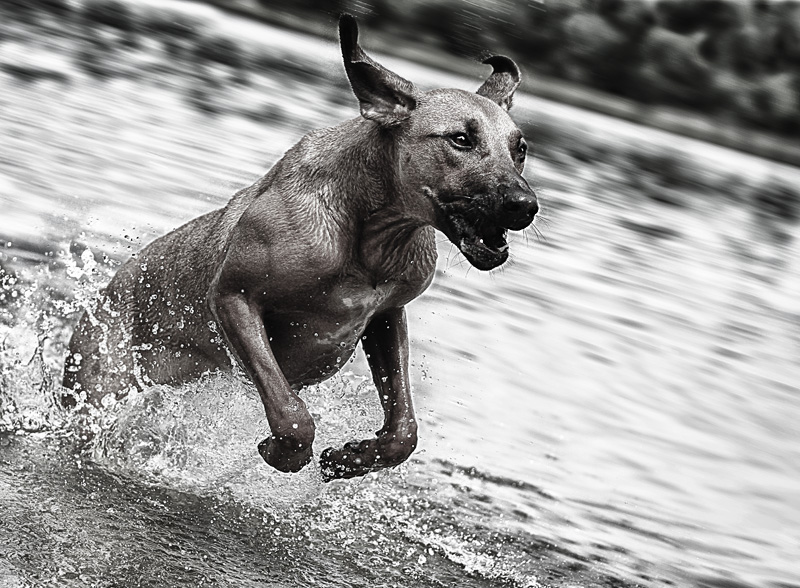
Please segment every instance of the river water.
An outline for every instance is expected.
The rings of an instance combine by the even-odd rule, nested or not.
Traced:
[[[800,587],[800,228],[769,216],[753,204],[753,195],[771,178],[797,184],[798,170],[522,95],[512,111],[536,145],[536,128],[558,129],[576,142],[592,142],[604,156],[588,161],[554,149],[528,163],[527,174],[544,201],[543,221],[511,242],[512,261],[489,275],[473,270],[442,236],[437,276],[429,291],[409,306],[413,378],[422,434],[419,448],[408,464],[361,479],[322,484],[316,463],[294,476],[267,470],[255,448],[268,431],[253,387],[238,376],[212,376],[181,388],[154,387],[93,420],[94,440],[81,439],[83,429],[53,405],[65,342],[84,305],[124,259],[155,237],[225,202],[234,191],[256,180],[304,132],[357,115],[334,45],[183,4],[174,6],[208,18],[218,36],[235,33],[251,54],[277,66],[238,72],[168,56],[156,39],[145,38],[135,47],[110,44],[95,65],[109,70],[101,77],[81,66],[87,41],[69,29],[47,36],[29,23],[6,22],[0,63],[25,63],[29,73],[0,67],[0,262],[5,270],[0,288],[0,586],[477,586],[631,586]],[[327,446],[370,434],[380,426],[381,411],[360,356],[335,379],[303,392],[319,426],[315,455]],[[614,155],[629,150],[676,152],[700,183],[668,187]],[[478,87],[480,78],[464,79],[385,57],[385,63],[422,86]]]

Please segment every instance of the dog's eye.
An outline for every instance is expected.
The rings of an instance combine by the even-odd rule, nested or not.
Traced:
[[[469,150],[473,147],[472,143],[467,135],[463,133],[456,133],[449,136],[448,138],[452,145],[459,149],[465,150]]]
[[[518,149],[520,156],[523,157],[527,154],[528,147],[526,142],[522,139],[519,144]]]

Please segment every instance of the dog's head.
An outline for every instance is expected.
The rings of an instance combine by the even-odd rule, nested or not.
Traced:
[[[472,265],[482,270],[494,269],[508,259],[507,230],[522,230],[531,224],[538,210],[536,195],[522,176],[528,146],[521,132],[508,115],[513,95],[520,82],[520,72],[515,63],[507,57],[493,56],[483,62],[493,67],[493,72],[476,93],[455,89],[440,89],[427,92],[420,91],[410,82],[383,67],[366,55],[357,42],[358,31],[354,17],[345,14],[340,20],[340,36],[346,71],[363,116],[386,130],[394,142],[398,178],[408,214],[442,231],[459,249]]]

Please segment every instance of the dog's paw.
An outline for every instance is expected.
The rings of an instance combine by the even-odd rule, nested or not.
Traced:
[[[322,452],[320,459],[320,466],[323,478],[325,482],[337,479],[345,479],[364,475],[373,469],[376,461],[373,449],[373,442],[369,440],[358,442],[348,442],[342,449],[329,448]]]
[[[313,459],[313,451],[310,444],[299,447],[297,443],[292,440],[270,436],[261,442],[258,446],[259,453],[266,463],[278,470],[285,473],[294,473],[299,471]]]
[[[342,449],[329,448],[324,451],[320,458],[320,466],[324,481],[361,476],[375,470],[397,466],[408,458],[416,447],[416,431],[402,435],[380,433],[377,438],[356,442],[348,442]]]

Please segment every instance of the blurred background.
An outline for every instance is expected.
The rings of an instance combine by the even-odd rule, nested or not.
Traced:
[[[346,0],[318,1],[0,0],[0,588],[38,586],[564,586],[667,586],[797,588],[800,584],[800,227],[800,2],[695,0],[430,1]],[[479,61],[489,53],[510,54],[521,66],[525,80],[510,112],[532,146],[525,175],[540,195],[543,209],[535,228],[512,236],[510,262],[497,272],[479,273],[440,235],[438,273],[429,291],[409,306],[413,380],[423,437],[413,459],[401,468],[349,482],[322,485],[315,465],[292,477],[267,470],[254,449],[267,432],[254,389],[240,377],[214,376],[180,388],[154,387],[92,422],[93,442],[55,404],[66,342],[77,319],[119,265],[154,238],[215,207],[265,173],[304,133],[359,115],[341,64],[335,33],[341,10],[358,16],[363,47],[378,61],[420,86],[476,89],[490,72]],[[382,415],[361,357],[339,377],[303,392],[319,426],[316,450],[374,433]]]
[[[798,65],[800,61],[800,4],[791,1],[667,0],[544,0],[512,1],[508,0],[409,2],[342,0],[281,3],[257,0],[237,2],[219,1],[215,4],[260,17],[271,22],[330,37],[332,29],[324,16],[346,10],[362,17],[364,24],[381,32],[377,46],[388,53],[397,53],[436,67],[464,71],[460,63],[440,54],[475,59],[491,51],[511,55],[530,73],[525,88],[540,95],[780,159],[798,163],[798,151],[793,140],[800,131]],[[753,145],[752,139],[729,137],[736,127],[773,131],[777,136],[771,138],[792,154],[766,145]],[[684,111],[670,120],[663,110],[651,106],[677,107]]]

